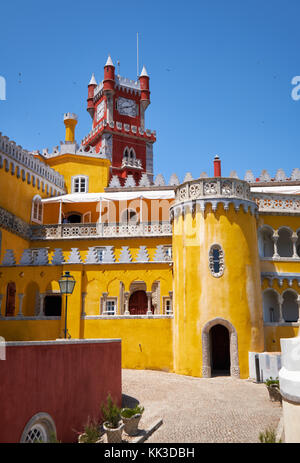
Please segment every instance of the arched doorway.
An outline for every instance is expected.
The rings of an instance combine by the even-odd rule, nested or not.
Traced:
[[[57,317],[61,316],[61,306],[62,304],[61,295],[46,295],[44,299],[44,315],[47,316],[57,316]]]
[[[226,352],[227,362],[229,354],[229,367],[230,375],[239,378],[240,374],[238,352],[238,342],[237,333],[233,325],[226,319],[219,317],[209,321],[204,325],[202,333],[202,377],[211,377],[214,369],[217,364],[217,353],[223,337],[224,359]],[[226,332],[221,330],[225,327]],[[219,361],[222,361],[221,356]],[[220,326],[223,328],[216,328]],[[214,349],[215,354],[212,353]],[[215,330],[211,330],[215,327]],[[227,343],[229,344],[227,348]]]
[[[227,328],[222,325],[218,324],[213,326],[210,330],[210,338],[211,360],[211,372],[212,376],[225,375],[230,375],[230,347],[229,332]]]
[[[67,222],[70,223],[80,223],[82,222],[82,218],[80,213],[74,212],[70,213],[69,213],[67,217]]]
[[[16,284],[13,282],[9,282],[7,286],[6,299],[6,305],[5,316],[9,317],[10,316],[14,316],[15,312],[15,300],[16,288]]]
[[[129,311],[131,315],[144,315],[147,313],[148,305],[148,300],[146,292],[142,290],[139,290],[132,293],[129,299]],[[154,310],[153,307],[151,307],[152,312],[152,314]]]

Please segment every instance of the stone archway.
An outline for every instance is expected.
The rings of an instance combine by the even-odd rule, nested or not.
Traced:
[[[202,333],[202,357],[203,361],[202,370],[202,376],[207,378],[211,376],[212,372],[211,357],[210,334],[211,328],[216,325],[222,325],[228,329],[229,335],[230,357],[230,372],[231,376],[240,378],[240,373],[238,355],[238,346],[237,333],[233,325],[228,321],[222,318],[215,318],[205,324]]]

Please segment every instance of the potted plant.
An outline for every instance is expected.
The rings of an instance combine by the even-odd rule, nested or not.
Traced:
[[[99,425],[95,420],[90,419],[90,417],[89,417],[87,422],[84,426],[84,432],[79,434],[78,439],[78,443],[95,443],[99,440],[100,436],[100,432]]]
[[[277,401],[281,403],[282,402],[282,398],[279,386],[279,381],[278,377],[274,379],[271,377],[265,381],[269,394],[270,400],[273,401]]]
[[[135,436],[138,432],[138,426],[141,418],[144,411],[144,407],[137,405],[136,407],[132,408],[123,408],[121,411],[121,417],[124,423],[124,429],[126,433],[130,436]]]
[[[107,398],[107,403],[102,405],[101,408],[103,419],[104,419],[103,428],[106,433],[108,443],[122,443],[122,433],[124,426],[124,424],[120,418],[120,408],[114,403],[110,394],[109,394]]]

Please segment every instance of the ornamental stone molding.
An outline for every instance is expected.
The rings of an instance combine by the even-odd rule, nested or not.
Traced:
[[[218,178],[200,178],[196,180],[186,182],[182,184],[175,189],[175,199],[174,204],[171,208],[171,219],[175,216],[189,211],[194,212],[197,204],[203,212],[208,204],[210,203],[214,212],[220,203],[223,204],[225,210],[228,210],[230,204],[233,204],[237,212],[242,205],[246,213],[250,210],[251,214],[256,214],[258,209],[256,204],[252,197],[249,184],[245,181],[234,178]]]
[[[0,132],[0,167],[2,168],[3,164],[11,168],[12,173],[17,172],[17,176],[21,169],[26,171],[26,176],[30,171],[30,175],[34,175],[40,180],[49,182],[51,185],[55,185],[56,189],[61,193],[65,193],[64,186],[64,177],[56,171],[37,158],[31,153],[21,147]]]
[[[300,288],[300,273],[286,273],[266,272],[262,272],[261,275],[261,280],[267,279],[268,280],[271,287],[272,287],[274,279],[278,281],[280,287],[282,287],[285,280],[286,281],[287,281],[289,287],[292,287],[293,283],[295,280]]]
[[[25,222],[25,221],[4,209],[0,207],[0,227],[1,227],[13,233],[18,235],[27,240],[31,238],[31,226]]]
[[[299,196],[293,195],[283,195],[271,193],[256,193],[252,194],[252,198],[256,203],[260,213],[277,214],[295,214],[300,213],[300,200]]]
[[[203,328],[202,335],[202,377],[211,377],[211,359],[210,336],[210,330],[213,326],[217,325],[221,325],[227,328],[229,332],[230,344],[230,370],[231,376],[239,378],[240,376],[240,372],[238,354],[238,342],[236,329],[234,327],[228,320],[221,318],[215,318],[206,323]]]

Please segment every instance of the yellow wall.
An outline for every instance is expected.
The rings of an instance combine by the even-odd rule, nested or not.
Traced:
[[[242,208],[237,213],[232,206],[226,212],[221,205],[214,213],[208,205],[205,212],[198,211],[194,219],[190,212],[186,212],[184,220],[181,215],[174,220],[173,235],[174,283],[174,307],[175,317],[174,338],[175,372],[200,377],[202,374],[202,331],[206,323],[217,317],[223,318],[231,323],[237,332],[238,340],[240,376],[244,378],[248,377],[248,351],[262,352],[264,348],[261,293],[259,264],[256,231],[256,219],[249,213],[245,213]],[[212,275],[209,269],[209,250],[212,244],[221,244],[225,257],[225,270],[223,276],[217,278]]]
[[[25,249],[29,247],[29,242],[26,240],[17,235],[6,230],[0,227],[0,230],[2,234],[1,250],[0,255],[0,262],[2,262],[4,256],[7,249],[11,249],[15,252],[14,253],[16,259],[17,264],[18,263],[24,250]]]
[[[68,297],[67,328],[72,338],[122,338],[122,349],[123,367],[130,368],[145,368],[172,371],[173,367],[172,340],[172,319],[164,316],[159,318],[111,317],[111,319],[82,319],[82,293],[87,292],[85,307],[87,315],[100,316],[100,299],[103,292],[108,292],[108,297],[117,297],[119,304],[120,288],[120,281],[124,282],[124,290],[129,291],[131,283],[138,281],[145,281],[147,291],[151,291],[153,282],[160,281],[160,304],[162,309],[163,297],[168,297],[172,287],[172,270],[168,263],[164,264],[90,265],[69,265],[44,267],[5,267],[0,277],[0,294],[4,295],[2,303],[2,315],[5,315],[6,289],[8,281],[16,281],[16,308],[15,315],[18,315],[19,301],[18,294],[24,294],[22,310],[25,319],[19,320],[0,320],[0,335],[7,340],[26,340],[55,339],[63,336],[65,317],[65,295],[62,299],[62,317],[58,320],[26,320],[26,316],[34,316],[34,304],[37,287],[40,293],[46,293],[51,289],[58,289],[57,282],[64,271],[68,270],[74,276],[76,283],[73,294]]]
[[[32,198],[36,195],[41,196],[41,199],[51,195],[42,191],[42,186],[38,187],[32,185],[32,177],[31,181],[28,185],[27,178],[23,182],[22,175],[18,179],[16,173],[16,169],[14,174],[5,171],[4,164],[1,170],[0,168],[0,206],[28,223],[30,223],[31,218]]]
[[[92,193],[103,192],[104,188],[108,186],[110,161],[107,159],[99,159],[87,156],[82,156],[76,155],[67,154],[47,159],[48,165],[64,176],[67,192],[71,194],[71,180],[73,176],[80,175],[89,176],[89,188],[88,192]]]

